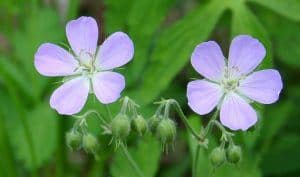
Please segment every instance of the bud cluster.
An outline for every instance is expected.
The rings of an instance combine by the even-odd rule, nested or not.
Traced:
[[[97,113],[98,118],[103,122],[104,132],[112,135],[112,142],[115,142],[116,147],[126,144],[126,140],[131,133],[132,132],[139,136],[145,135],[149,130],[161,143],[164,150],[168,150],[168,146],[174,143],[176,136],[176,123],[169,117],[170,108],[175,101],[169,100],[163,100],[158,102],[159,106],[155,114],[146,121],[137,111],[138,105],[132,100],[125,96],[120,112],[108,123]],[[215,124],[222,132],[221,145],[213,149],[210,154],[209,159],[213,167],[215,168],[219,167],[225,163],[238,164],[242,157],[242,151],[240,147],[234,144],[232,138],[233,134],[226,131],[226,129],[213,118],[209,123],[207,127],[200,133],[198,138],[196,133],[192,134],[201,141],[211,127]],[[97,138],[93,135],[87,132],[87,127],[86,118],[89,113],[95,113],[92,111],[81,116],[77,116],[78,120],[76,121],[72,130],[66,134],[66,143],[71,150],[77,150],[82,149],[86,152],[96,155],[99,148],[99,144]],[[204,147],[208,147],[206,142]]]
[[[162,146],[167,148],[170,143],[171,145],[174,141],[176,136],[176,125],[174,121],[168,117],[169,106],[164,105],[167,102],[163,102],[159,107],[155,114],[150,118],[146,121],[137,111],[138,105],[132,100],[127,97],[123,98],[123,104],[121,109],[117,116],[113,118],[110,124],[110,131],[114,141],[116,143],[116,147],[125,142],[127,137],[130,135],[131,131],[135,132],[138,136],[142,136],[146,134],[148,130],[159,139],[162,144]],[[165,114],[162,114],[162,110],[165,106]]]
[[[138,134],[139,136],[143,136],[147,131],[148,129],[148,125],[145,119],[141,115],[137,113],[137,109],[138,105],[132,100],[127,97],[126,96],[123,100],[123,104],[120,113],[114,118],[113,119],[110,124],[111,132],[113,139],[116,143],[117,148],[120,144],[125,142],[127,137],[130,135],[131,131],[132,130]]]
[[[210,154],[209,158],[212,165],[212,166],[216,168],[219,167],[226,162],[233,164],[238,164],[240,161],[242,157],[242,152],[241,147],[237,146],[238,145],[230,144],[225,150],[224,144],[221,144],[220,146],[213,149]]]
[[[161,143],[163,148],[167,150],[168,150],[168,145],[173,144],[175,140],[176,136],[176,126],[175,122],[171,119],[169,117],[169,102],[165,102],[164,100],[160,102],[157,103],[161,105],[158,108],[156,112],[152,117],[148,119],[148,125],[150,129],[152,134],[153,134],[158,138]],[[163,107],[164,109],[164,113],[162,113]]]
[[[96,137],[90,133],[88,133],[82,134],[82,133],[75,130],[76,131],[72,130],[66,133],[66,143],[69,148],[74,151],[74,150],[78,150],[82,149],[89,153],[95,154],[97,152],[99,144],[98,145],[98,141]]]
[[[73,151],[82,149],[87,153],[89,153],[95,155],[97,158],[97,152],[99,148],[99,143],[96,137],[92,134],[87,131],[87,126],[86,119],[88,114],[85,115],[76,117],[78,118],[73,127],[70,131],[66,133],[66,138],[65,136],[66,143],[69,149]]]
[[[140,115],[138,115],[138,116],[132,119],[131,124],[133,130],[138,133],[139,136],[143,136],[147,131],[148,127],[146,120]]]

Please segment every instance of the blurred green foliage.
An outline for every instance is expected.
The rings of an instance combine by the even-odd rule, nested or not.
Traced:
[[[88,122],[90,131],[98,135],[101,144],[100,159],[96,161],[82,152],[68,152],[64,143],[65,132],[69,130],[73,120],[59,116],[49,106],[48,102],[50,94],[59,84],[60,78],[51,79],[40,76],[34,69],[33,58],[38,46],[44,42],[50,42],[65,46],[66,40],[64,33],[65,24],[68,20],[84,15],[92,16],[97,19],[102,33],[101,42],[110,34],[119,30],[127,32],[135,43],[135,56],[132,62],[120,71],[126,75],[127,88],[123,95],[129,95],[142,105],[141,112],[148,117],[155,111],[151,103],[161,97],[172,97],[180,101],[195,128],[199,128],[200,124],[205,122],[205,118],[201,119],[190,111],[186,105],[185,92],[187,82],[194,77],[198,77],[189,64],[191,53],[196,45],[207,40],[215,40],[221,43],[223,49],[227,49],[232,37],[239,34],[250,34],[263,42],[267,49],[267,56],[260,68],[276,67],[283,75],[284,87],[280,102],[274,105],[259,106],[260,120],[256,127],[248,132],[237,132],[235,139],[243,148],[244,154],[242,163],[238,166],[227,165],[215,170],[208,164],[208,150],[200,151],[198,173],[199,177],[215,176],[230,177],[285,177],[300,176],[300,131],[300,103],[300,86],[299,81],[300,71],[300,0],[136,0],[50,0],[46,1],[32,0],[1,0],[0,5],[0,166],[0,177],[31,176],[43,176],[72,177],[80,176],[97,177],[101,176],[126,177],[137,176],[126,161],[121,150],[113,151],[113,147],[107,145],[110,139],[101,135],[99,122],[92,120]],[[137,138],[131,137],[128,142],[129,151],[147,177],[171,177],[190,176],[190,172],[196,144],[189,134],[178,123],[180,128],[175,146],[176,152],[167,154],[162,153],[159,143],[151,137]],[[84,109],[94,108],[104,112],[103,107],[92,96]],[[210,148],[214,147],[217,141],[218,134],[211,137]],[[119,108],[119,103],[111,105],[114,116]]]

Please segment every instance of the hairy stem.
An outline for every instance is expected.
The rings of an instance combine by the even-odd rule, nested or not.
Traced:
[[[193,135],[196,139],[202,142],[206,139],[205,138],[200,136],[192,127],[189,123],[188,120],[184,114],[180,106],[176,100],[172,99],[170,99],[167,104],[171,104],[174,105],[174,106],[176,110],[179,115],[179,116],[187,128]]]
[[[76,117],[81,118],[85,118],[90,114],[95,114],[97,118],[101,121],[103,122],[101,123],[107,124],[106,120],[102,117],[104,116],[99,115],[101,114],[99,113],[95,110],[88,110],[87,112],[80,116],[76,116]]]
[[[197,170],[198,162],[200,151],[201,146],[198,144],[196,148],[195,156],[193,161],[192,172],[192,177],[197,177]]]
[[[133,168],[138,176],[140,177],[144,177],[144,175],[140,169],[137,164],[131,156],[127,149],[124,145],[125,144],[121,144],[121,149],[122,147],[123,152],[130,164]]]
[[[111,121],[113,117],[111,112],[108,106],[109,105],[105,105],[105,108],[108,116]]]
[[[121,112],[123,114],[127,113],[126,112],[127,106],[129,101],[129,97],[125,96],[123,102],[121,109],[120,113]],[[107,106],[106,106],[107,108],[109,107]],[[109,110],[108,108],[107,110]]]
[[[206,127],[205,128],[202,136],[205,137],[206,137],[209,132],[213,126],[214,124],[214,120],[215,122],[218,115],[219,111],[217,111],[219,110],[215,111]]]
[[[138,176],[140,177],[144,177],[144,175],[133,158],[131,156],[127,149],[123,143],[121,143],[121,147],[127,159],[135,171]],[[112,119],[112,115],[109,107],[106,104],[106,110],[110,118],[110,120]],[[127,100],[126,102],[128,102],[128,97],[125,97],[126,101]]]
[[[234,145],[233,140],[232,138],[233,134],[227,131],[221,124],[221,123],[215,120],[212,121],[214,125],[216,125],[222,133],[222,137],[220,138],[225,138],[225,141],[227,141],[232,145],[233,143]]]

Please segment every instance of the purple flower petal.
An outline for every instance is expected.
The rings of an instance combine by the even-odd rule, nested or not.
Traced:
[[[230,72],[233,77],[237,77],[241,75],[247,74],[254,70],[261,62],[265,56],[266,55],[266,51],[264,47],[258,40],[247,35],[242,35],[235,37],[232,41],[229,52],[228,64]]]
[[[127,63],[133,58],[134,50],[134,46],[132,41],[128,36],[128,35],[122,32],[116,32],[109,36],[100,47],[99,51],[96,58],[96,66],[97,66],[101,69],[105,70],[109,70],[114,68],[119,67]]]
[[[68,81],[55,90],[50,99],[50,106],[54,109],[56,109],[59,114],[66,115],[72,115],[77,113],[80,112],[84,105],[88,97],[89,91],[89,82],[88,78],[80,77]]]
[[[120,97],[120,93],[122,92],[125,87],[125,81],[124,77],[120,74],[114,72],[106,71],[104,72],[100,72],[94,75],[93,79],[92,77],[93,90],[97,98],[100,102],[104,104],[108,104],[114,102]]]
[[[251,99],[264,104],[270,104],[276,102],[278,99],[283,86],[282,82],[281,77],[278,71],[271,69],[266,69],[268,70],[263,70],[255,72],[245,78],[245,79],[240,82],[239,91],[243,94]]]
[[[221,50],[219,46],[216,42],[212,41],[207,41],[209,42],[204,42],[199,45],[195,48],[193,53],[191,57],[191,61],[192,65],[197,72],[204,76],[204,77],[213,81],[220,81],[223,75],[223,72],[225,68],[225,62],[224,57]]]
[[[213,110],[219,102],[223,94],[222,90],[219,85],[203,80],[194,80],[196,81],[189,82],[187,88],[187,92],[188,104],[191,108],[192,110],[201,115],[207,114]]]
[[[97,22],[91,17],[81,17],[75,20],[72,20],[67,24],[66,29],[66,34],[70,45],[73,50],[77,56],[86,55],[85,53],[87,53],[90,55],[94,55],[97,47],[98,35],[98,29]]]
[[[255,111],[246,101],[236,94],[234,93],[228,93],[225,97],[221,106],[220,115],[220,120],[223,125],[231,129],[232,130],[238,130],[240,129],[244,131],[255,124],[257,121],[257,116]]]
[[[66,76],[74,74],[75,71],[78,66],[78,63],[72,55],[62,48],[56,45],[50,43],[46,43],[41,45],[35,55],[35,58],[34,63],[35,67],[40,74],[46,76]]]

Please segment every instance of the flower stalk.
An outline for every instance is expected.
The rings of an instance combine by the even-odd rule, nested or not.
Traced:
[[[164,106],[165,106],[165,108],[164,117],[169,116],[169,113],[171,106],[175,106],[174,107],[180,118],[183,122],[186,127],[197,141],[198,143],[196,147],[195,153],[195,157],[193,161],[192,170],[192,176],[195,177],[197,176],[197,172],[198,160],[200,152],[201,147],[205,148],[206,150],[208,147],[208,141],[207,136],[208,134],[215,125],[222,133],[220,140],[223,148],[228,141],[229,145],[233,145],[234,143],[232,138],[233,134],[227,131],[223,125],[218,121],[216,120],[219,114],[219,110],[217,109],[212,116],[210,120],[206,126],[201,128],[201,131],[198,133],[193,129],[184,113],[183,112],[179,104],[176,100],[172,99],[167,99],[169,100],[163,100],[157,103],[160,104],[159,110],[160,109]]]
[[[201,147],[202,146],[198,144],[196,147],[195,156],[193,161],[192,174],[193,177],[197,177],[197,169],[199,156]]]
[[[131,166],[132,166],[136,173],[139,177],[144,177],[144,175],[142,171],[140,169],[135,161],[132,157],[127,149],[124,144],[121,144],[121,147],[123,152],[125,156],[129,162]]]
[[[120,146],[126,158],[135,171],[138,176],[140,177],[144,177],[144,175],[135,161],[132,157],[127,149],[127,147],[122,143],[120,143]],[[123,103],[121,109],[121,113],[126,113],[127,104],[129,103],[129,104],[133,105],[133,103],[135,104],[130,98],[126,96],[123,101]],[[110,120],[114,119],[113,118],[109,107],[107,106],[106,105],[106,110],[108,115],[109,115]]]

